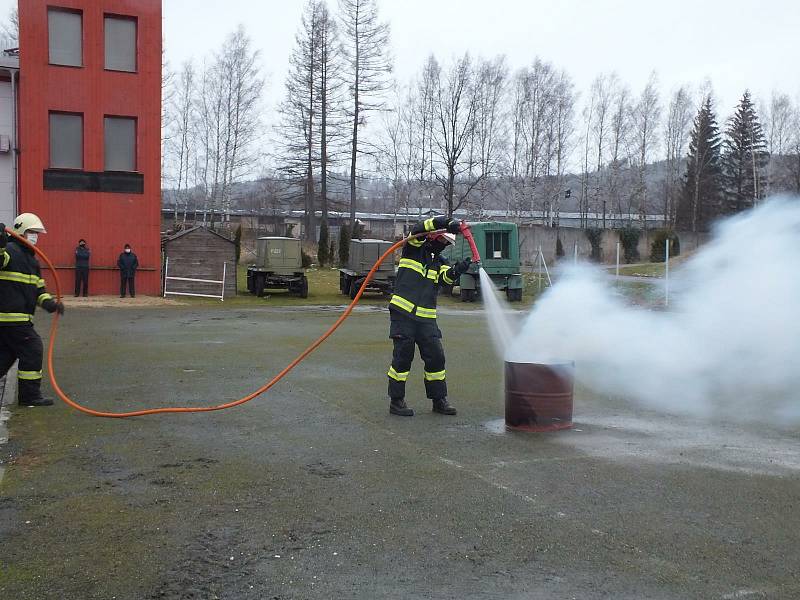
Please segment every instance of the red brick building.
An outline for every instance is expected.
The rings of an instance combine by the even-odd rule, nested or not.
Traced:
[[[125,243],[130,243],[141,265],[136,290],[144,294],[160,293],[160,192],[162,21],[161,0],[19,0],[20,42],[18,147],[19,151],[18,212],[34,212],[42,218],[49,233],[40,238],[41,247],[55,263],[67,290],[71,289],[74,249],[80,237],[86,239],[92,251],[91,294],[117,294],[120,282],[115,262]]]

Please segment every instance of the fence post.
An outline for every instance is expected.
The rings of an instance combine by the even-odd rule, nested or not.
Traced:
[[[222,286],[221,301],[224,302],[225,292],[226,278],[226,274],[227,262],[223,262],[223,271]]]
[[[166,257],[165,260],[164,284],[163,293],[163,297],[166,298],[167,294],[168,271],[169,263],[169,257]]]
[[[670,275],[669,265],[670,253],[670,240],[671,239],[667,238],[665,244],[665,306],[669,307],[670,285],[669,279]]]

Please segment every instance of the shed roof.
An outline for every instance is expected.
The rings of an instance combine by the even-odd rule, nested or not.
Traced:
[[[180,238],[198,231],[201,230],[214,235],[232,244],[236,242],[223,235],[205,227],[199,225],[194,227],[184,230],[162,239],[162,246]]]

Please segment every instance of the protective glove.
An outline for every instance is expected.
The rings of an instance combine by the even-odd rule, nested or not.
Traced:
[[[5,223],[0,223],[0,249],[4,249],[7,245],[9,237],[5,230]]]
[[[65,311],[64,303],[56,301],[52,299],[48,299],[42,303],[42,307],[49,313],[58,312],[59,315],[63,315]]]
[[[469,270],[472,260],[471,258],[466,258],[454,265],[454,268],[458,275],[459,276],[465,273]]]
[[[456,234],[460,233],[461,229],[462,222],[457,219],[453,219],[448,222],[447,229],[448,233]]]

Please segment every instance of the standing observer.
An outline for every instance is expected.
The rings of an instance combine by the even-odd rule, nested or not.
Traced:
[[[90,257],[91,253],[84,239],[80,239],[75,251],[75,297],[82,295],[88,297],[88,285],[89,279]]]
[[[48,406],[53,404],[52,400],[43,397],[41,391],[43,348],[42,340],[34,328],[32,321],[37,305],[52,313],[64,314],[64,306],[47,293],[39,264],[31,247],[18,241],[10,239],[4,224],[0,223],[0,376],[5,376],[18,359],[18,403],[22,406]],[[39,234],[47,232],[40,219],[32,213],[25,213],[17,216],[12,230],[32,245],[37,244]]]
[[[120,298],[124,298],[126,293],[126,286],[131,298],[135,298],[135,279],[136,271],[139,266],[138,259],[135,253],[133,253],[130,244],[125,244],[123,252],[120,255],[117,264],[120,270],[120,275],[121,279],[120,286]]]
[[[405,390],[416,346],[424,363],[424,380],[427,398],[431,400],[433,411],[445,415],[455,415],[457,410],[448,403],[444,351],[441,341],[442,334],[437,324],[437,299],[440,282],[451,286],[470,267],[471,259],[467,258],[453,266],[441,255],[442,251],[455,241],[455,235],[461,228],[461,221],[438,216],[418,223],[412,230],[412,234],[431,233],[426,237],[411,239],[404,246],[399,266],[393,295],[390,304],[390,337],[393,341],[393,359],[388,374],[388,393],[390,400],[389,413],[401,416],[414,416],[414,411],[405,403]],[[445,228],[448,233],[434,233]]]

